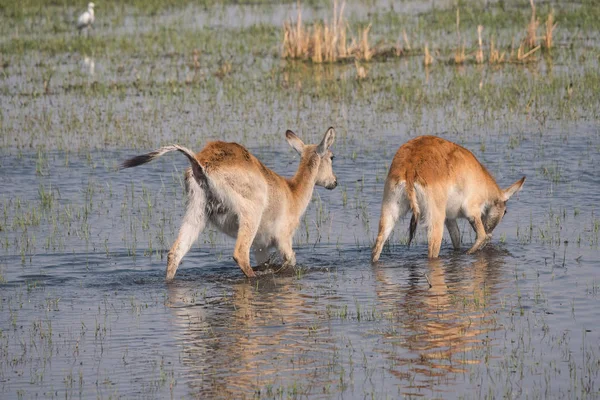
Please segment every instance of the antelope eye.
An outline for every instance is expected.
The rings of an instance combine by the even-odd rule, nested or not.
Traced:
[[[334,155],[331,155],[330,160],[331,158],[332,162],[335,157]]]
[[[507,211],[505,208],[503,216],[506,215]]]

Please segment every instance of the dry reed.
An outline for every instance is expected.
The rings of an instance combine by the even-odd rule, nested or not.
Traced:
[[[350,46],[348,46],[347,29],[348,25],[343,16],[345,1],[338,8],[338,1],[334,0],[333,9],[333,19],[329,22],[316,23],[311,27],[303,25],[300,5],[298,5],[298,14],[295,24],[290,21],[284,22],[284,32],[282,58],[303,59],[309,59],[316,64],[326,62],[331,63],[350,58],[369,61],[376,52],[370,48],[369,40],[370,24],[359,33],[359,40],[352,38]]]
[[[455,64],[463,64],[466,58],[465,51],[465,47],[464,43],[461,39],[460,30],[460,15],[459,10],[457,7],[456,16],[456,22],[457,34],[459,46],[455,52],[454,60]]]
[[[536,17],[536,9],[535,5],[534,0],[530,0],[530,3],[532,10],[530,21],[527,27],[527,34],[525,39],[525,43],[529,49],[536,47],[537,41],[537,30],[539,25],[539,21]]]
[[[517,54],[517,61],[520,62],[524,62],[534,53],[542,47],[539,45],[530,50],[526,52],[525,53],[524,45],[522,42],[518,49]]]
[[[431,65],[433,62],[433,58],[430,53],[428,46],[428,43],[425,44],[424,53],[424,65],[427,66]]]
[[[284,24],[284,33],[283,56],[286,57],[297,58],[302,56],[307,53],[310,41],[308,33],[304,28],[302,20],[302,13],[299,7],[295,26],[291,21]]]
[[[558,24],[554,22],[554,10],[552,9],[547,18],[546,24],[545,25],[546,31],[545,36],[543,42],[544,48],[549,49],[551,49],[553,45],[553,32],[557,25]]]
[[[483,26],[482,25],[478,25],[477,29],[478,37],[478,43],[479,47],[477,52],[476,55],[476,61],[478,64],[482,64],[484,60],[483,48],[482,37]]]
[[[345,5],[344,0],[340,5],[338,0],[334,0],[333,7],[333,17],[331,21],[318,22],[309,27],[303,24],[300,2],[298,5],[298,14],[295,21],[289,20],[284,23],[282,58],[310,60],[314,63],[332,63],[345,60],[363,61],[368,62],[377,56],[381,57],[394,56],[398,57],[412,51],[411,44],[405,30],[402,31],[403,48],[399,40],[396,44],[385,48],[379,43],[373,48],[369,41],[369,36],[372,26],[371,24],[358,31],[356,36],[348,37],[348,23],[343,17]],[[509,55],[497,47],[493,37],[490,40],[488,64],[499,64],[509,62],[521,63],[534,61],[538,58],[530,57],[541,48],[550,49],[553,45],[553,32],[557,25],[554,18],[554,9],[550,12],[545,23],[545,36],[536,36],[540,24],[536,14],[536,8],[534,0],[530,0],[531,10],[531,17],[527,25],[527,32],[517,48],[513,40]],[[456,27],[458,46],[454,51],[454,64],[462,64],[466,62],[468,57],[474,56],[476,64],[481,64],[485,63],[485,57],[482,32],[484,27],[478,24],[477,31],[477,48],[474,53],[466,54],[466,44],[461,34],[460,27],[460,11],[457,7],[456,14]],[[427,43],[424,44],[424,66],[432,65],[434,60]],[[355,64],[358,72],[360,66]],[[229,71],[225,69],[225,74],[220,74],[226,75]]]
[[[311,58],[314,63],[320,63],[323,61],[322,44],[322,28],[320,24],[316,24],[313,31],[312,46],[312,54]]]
[[[359,53],[360,55],[359,60],[361,57],[364,61],[368,61],[372,58],[373,54],[373,50],[372,52],[369,45],[368,37],[368,34],[371,28],[371,24],[369,24],[362,32],[361,36],[360,47],[360,51]]]
[[[403,32],[403,39],[405,44],[405,48],[409,51],[413,50],[412,49],[407,35],[405,30],[403,28],[402,34]]]
[[[490,48],[489,63],[492,64],[499,64],[504,62],[505,52],[500,53],[498,49],[496,49],[494,41],[494,39],[492,36],[490,44]]]

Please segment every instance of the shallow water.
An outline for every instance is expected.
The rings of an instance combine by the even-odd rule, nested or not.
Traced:
[[[231,32],[206,48],[196,76],[190,49],[164,58],[108,52],[94,56],[94,73],[82,54],[47,55],[33,52],[12,55],[1,81],[0,201],[0,397],[249,398],[364,398],[599,397],[600,333],[597,328],[600,287],[598,272],[600,221],[598,214],[600,148],[596,59],[577,49],[561,48],[534,65],[424,67],[416,56],[367,64],[368,79],[357,81],[354,65],[318,66],[282,61],[271,51],[278,38],[257,50],[235,53],[256,44],[245,35],[240,47],[231,43]],[[285,129],[292,129],[307,142],[318,142],[329,125],[337,129],[334,168],[340,185],[333,192],[318,187],[294,240],[299,267],[247,281],[232,259],[233,241],[208,228],[185,258],[172,285],[164,284],[166,253],[175,238],[184,209],[183,171],[188,165],[183,157],[172,155],[134,170],[116,171],[119,161],[174,141],[198,150],[211,138],[241,142],[274,171],[291,177],[299,159],[284,141]],[[524,190],[509,202],[507,214],[486,248],[472,257],[452,250],[446,235],[439,260],[427,261],[425,232],[419,230],[416,243],[407,249],[408,218],[399,222],[377,266],[370,265],[370,250],[377,228],[383,185],[389,164],[398,146],[419,134],[437,134],[471,149],[504,187],[526,175]],[[212,17],[178,10],[153,18],[157,24],[194,26]],[[262,17],[247,23],[280,24],[284,6],[247,6]],[[475,240],[470,226],[460,223],[464,251]],[[216,76],[224,58],[232,62],[232,73]],[[42,89],[48,65],[54,70],[47,93]],[[367,7],[383,13],[391,4],[375,3]],[[358,19],[367,12],[360,4],[350,8]],[[578,45],[598,33],[593,31],[572,40]],[[125,17],[138,20],[135,31],[142,32],[144,16]],[[326,9],[317,7],[305,15],[320,16]],[[116,29],[108,37],[128,34]]]
[[[597,371],[597,306],[600,283],[597,278],[598,235],[595,198],[600,194],[592,172],[599,159],[597,151],[582,157],[582,147],[547,135],[544,141],[547,153],[573,154],[560,163],[563,191],[541,177],[535,160],[512,167],[491,152],[482,155],[504,185],[522,174],[528,176],[523,192],[509,204],[509,212],[496,233],[494,242],[474,257],[454,252],[446,241],[439,261],[427,261],[424,238],[409,249],[398,241],[406,238],[407,221],[399,222],[391,248],[384,252],[380,265],[370,266],[368,245],[375,232],[382,187],[369,172],[360,175],[364,182],[356,182],[356,170],[373,171],[381,160],[336,153],[336,170],[340,184],[347,185],[350,199],[344,208],[339,191],[317,189],[305,222],[296,237],[298,272],[247,281],[231,259],[232,241],[212,232],[203,234],[197,246],[186,256],[173,285],[164,285],[165,253],[174,237],[183,207],[183,196],[178,178],[186,163],[173,157],[136,170],[116,172],[110,168],[91,167],[75,155],[64,168],[62,153],[49,153],[50,176],[36,176],[31,166],[35,157],[2,156],[2,186],[13,194],[4,197],[10,221],[17,197],[35,203],[38,185],[51,186],[57,205],[42,213],[56,214],[57,228],[51,226],[52,217],[34,228],[34,250],[16,251],[24,245],[21,232],[3,232],[7,245],[2,261],[2,391],[6,394],[42,395],[151,397],[210,396],[227,397],[254,396],[375,397],[408,395],[438,397],[498,395],[535,396],[594,393]],[[274,170],[291,172],[293,154],[279,145],[276,151],[254,149]],[[123,152],[92,152],[91,159],[121,160],[127,155]],[[462,227],[465,250],[474,237],[465,223]],[[69,205],[73,207],[73,222],[61,222]],[[530,145],[523,145],[514,158],[526,159]],[[144,193],[152,193],[150,207],[143,201]],[[89,190],[93,190],[91,205],[85,205]],[[158,238],[162,228],[165,238],[162,245]],[[486,146],[502,147],[502,140]],[[575,194],[578,215],[573,215]],[[143,228],[146,212],[149,226]]]

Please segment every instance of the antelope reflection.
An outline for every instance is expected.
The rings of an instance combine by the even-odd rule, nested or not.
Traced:
[[[258,287],[245,280],[236,284],[225,282],[220,290],[214,289],[211,296],[204,298],[195,283],[176,282],[168,287],[168,304],[173,316],[173,323],[178,329],[178,339],[182,346],[182,364],[189,368],[185,379],[193,395],[203,398],[252,398],[256,390],[271,386],[275,390],[286,385],[291,378],[308,385],[324,379],[319,371],[325,368],[329,341],[322,338],[325,328],[316,327],[316,332],[311,332],[309,328],[314,325],[315,318],[316,298],[297,289],[295,278],[289,277],[261,278]]]
[[[434,259],[427,262],[427,274],[432,287],[429,288],[421,269],[410,272],[408,289],[405,282],[394,281],[394,269],[375,268],[377,301],[392,315],[392,327],[384,333],[385,343],[393,345],[393,350],[387,349],[384,353],[394,366],[389,372],[399,379],[410,382],[406,389],[430,388],[441,379],[446,382],[467,371],[466,365],[480,363],[483,358],[479,352],[485,351],[488,340],[487,334],[496,328],[489,304],[496,292],[503,263],[502,256],[494,256],[487,250],[477,256],[476,260],[469,265],[463,265],[464,259],[446,260]],[[407,348],[409,352],[398,352],[396,346]]]

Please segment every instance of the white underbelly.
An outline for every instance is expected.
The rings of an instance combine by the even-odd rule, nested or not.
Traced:
[[[449,219],[464,218],[463,208],[465,199],[463,193],[458,191],[454,188],[449,188],[446,206],[446,218]]]

